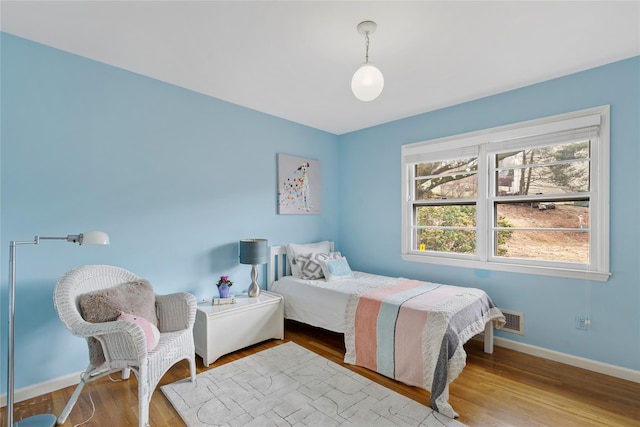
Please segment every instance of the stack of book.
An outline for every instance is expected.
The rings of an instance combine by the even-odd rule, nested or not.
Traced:
[[[226,298],[213,298],[212,306],[213,305],[224,305],[237,304],[237,299],[234,297],[230,297]]]

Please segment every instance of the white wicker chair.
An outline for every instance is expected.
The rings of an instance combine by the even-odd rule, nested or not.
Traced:
[[[87,338],[93,337],[101,343],[106,362],[99,366],[94,366],[90,363],[75,391],[58,419],[58,424],[64,423],[77,400],[85,384],[107,374],[122,370],[122,377],[126,379],[129,375],[129,370],[133,370],[138,380],[138,390],[139,426],[149,426],[149,405],[157,383],[170,367],[180,360],[187,359],[190,365],[191,381],[195,381],[195,351],[193,333],[197,303],[195,297],[188,293],[178,293],[167,295],[156,295],[156,310],[158,317],[158,328],[161,334],[159,343],[151,352],[147,351],[145,335],[140,326],[132,322],[118,321],[99,323],[89,323],[82,318],[79,307],[79,299],[80,295],[93,291],[114,287],[121,284],[141,280],[138,276],[122,268],[103,265],[88,265],[69,271],[57,283],[54,293],[54,303],[59,316],[64,325],[76,336]]]

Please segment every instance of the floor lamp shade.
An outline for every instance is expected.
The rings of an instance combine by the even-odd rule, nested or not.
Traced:
[[[79,242],[82,245],[108,245],[110,242],[109,237],[106,233],[99,231],[89,231],[91,232],[82,233],[80,236],[81,238]]]
[[[14,403],[14,335],[16,268],[16,252],[17,246],[33,244],[37,245],[44,240],[64,240],[82,245],[109,245],[109,236],[105,233],[98,230],[79,234],[56,237],[35,236],[33,240],[23,241],[11,241],[9,256],[10,261],[9,276],[9,303],[8,342],[7,387],[6,427],[41,427],[45,426],[52,427],[56,425],[56,417],[51,414],[42,414],[36,415],[26,418],[14,423],[13,419]]]
[[[244,239],[240,241],[240,264],[248,264],[252,265],[252,271],[251,275],[252,281],[249,287],[248,293],[250,297],[257,297],[260,293],[260,288],[257,282],[257,271],[256,266],[258,265],[267,263],[268,259],[268,248],[266,239]]]

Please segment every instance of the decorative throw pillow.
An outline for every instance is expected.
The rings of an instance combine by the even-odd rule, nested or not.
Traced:
[[[321,260],[320,263],[322,267],[323,273],[327,281],[331,281],[352,278],[353,276],[352,272],[345,256],[335,259]]]
[[[293,277],[301,277],[302,275],[296,261],[296,256],[304,254],[319,253],[323,253],[328,254],[331,250],[331,245],[329,241],[323,241],[318,243],[306,244],[287,244],[287,259],[290,265],[291,273]]]
[[[340,252],[332,252],[328,254],[322,253],[314,253],[298,255],[296,256],[295,260],[300,270],[302,279],[313,280],[324,278],[322,267],[320,263],[323,260],[338,258],[341,256]]]
[[[155,294],[151,285],[148,280],[142,280],[121,284],[114,287],[91,292],[80,296],[79,303],[82,317],[87,321],[93,323],[99,323],[113,321],[123,312],[142,317],[157,327],[158,321],[155,306]],[[105,362],[101,344],[97,339],[90,337],[88,340],[90,361],[93,366],[99,366]]]
[[[147,349],[150,353],[157,345],[159,341],[160,337],[160,333],[157,327],[150,322],[146,319],[142,317],[124,313],[121,313],[116,320],[120,320],[129,321],[138,324],[142,329],[146,337]]]

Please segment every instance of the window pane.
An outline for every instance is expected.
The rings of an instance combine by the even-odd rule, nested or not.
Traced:
[[[496,237],[498,242],[497,255],[509,258],[517,258],[585,263],[589,263],[589,233],[582,232],[534,231],[508,230],[510,231],[496,231]]]
[[[589,241],[590,237],[589,222],[590,213],[588,201],[573,201],[569,202],[541,203],[501,203],[496,205],[497,227],[513,228],[513,230],[496,230],[496,255],[512,258],[519,258],[579,262],[585,263],[589,262]],[[575,229],[576,231],[556,231],[552,229]]]
[[[456,172],[462,172],[466,171],[477,170],[477,157],[470,157],[472,158],[459,159],[442,161],[422,163],[416,165],[416,177],[422,177],[442,175],[450,174]]]
[[[477,195],[477,158],[467,158],[461,159],[437,162],[422,163],[415,165],[415,196],[414,200],[423,200],[461,198],[475,198]]]
[[[476,234],[475,230],[443,229],[422,229],[417,231],[417,247],[413,250],[424,250],[464,254],[474,254],[476,247]]]
[[[475,227],[476,223],[476,205],[440,205],[438,206],[416,206],[416,226],[458,227]]]
[[[586,140],[579,142],[574,142],[544,147],[539,147],[505,153],[498,154],[497,161],[498,168],[515,166],[517,164],[542,164],[580,159],[590,159],[590,141]]]
[[[574,162],[572,163],[565,163],[549,166],[540,166],[498,170],[496,179],[498,195],[506,195],[561,194],[571,192],[589,192],[589,162]]]
[[[560,194],[570,192],[589,192],[590,141],[584,141],[522,150],[496,154],[497,169],[496,176],[497,195]]]
[[[545,202],[536,203],[500,203],[496,204],[496,210],[498,221],[498,226],[518,228],[568,228],[589,229],[589,201],[569,201],[564,202],[544,203]],[[500,225],[501,221],[509,225]]]

